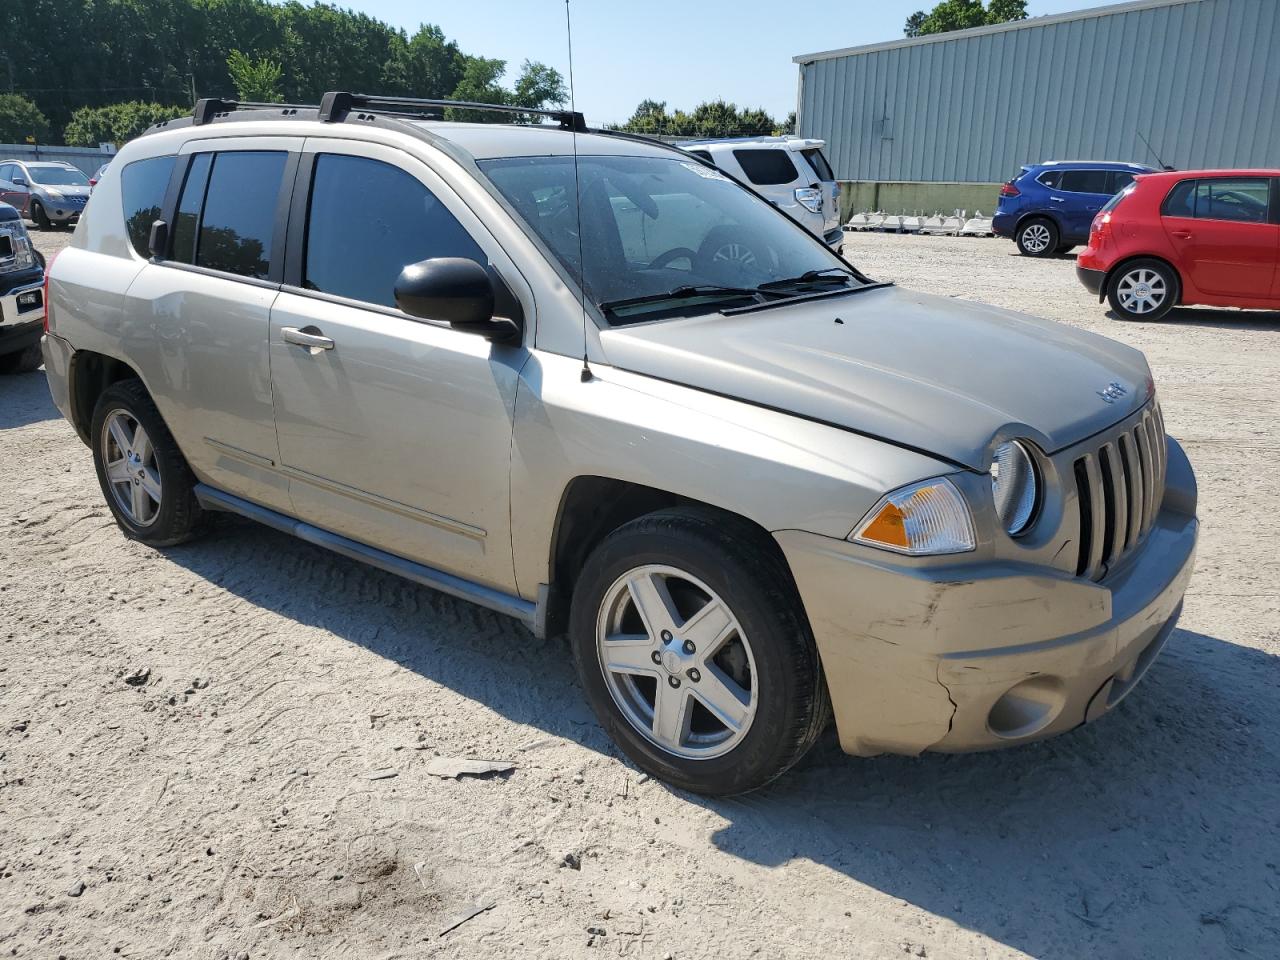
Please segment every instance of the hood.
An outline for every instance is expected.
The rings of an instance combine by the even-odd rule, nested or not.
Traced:
[[[1141,352],[1108,339],[1061,324],[990,306],[890,287],[731,316],[716,314],[604,330],[601,339],[608,362],[617,367],[853,430],[980,470],[988,470],[994,438],[1026,437],[1051,454],[1121,421],[1146,403],[1152,390],[1149,368]]]
[[[87,185],[68,185],[46,184],[33,184],[33,190],[39,192],[56,191],[66,197],[88,197],[92,189]]]

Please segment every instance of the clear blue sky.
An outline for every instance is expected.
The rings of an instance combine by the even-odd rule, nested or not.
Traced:
[[[935,0],[789,0],[783,3],[754,0],[571,0],[577,104],[592,124],[624,121],[644,97],[668,102],[670,110],[721,97],[744,106],[762,106],[779,119],[795,108],[796,68],[790,59],[797,54],[901,38],[904,20],[915,10],[932,7]],[[509,83],[524,59],[541,60],[567,73],[564,0],[335,0],[413,32],[421,21],[436,24],[467,53],[507,59]],[[1111,0],[1030,0],[1027,11],[1034,16],[1103,5]]]

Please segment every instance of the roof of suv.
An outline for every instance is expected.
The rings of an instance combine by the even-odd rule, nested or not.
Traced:
[[[1050,160],[1038,163],[1025,165],[1023,169],[1040,171],[1058,167],[1070,167],[1084,169],[1121,170],[1146,173],[1156,172],[1157,168],[1148,165],[1130,162],[1118,161],[1068,160]]]
[[[702,149],[718,146],[732,147],[753,146],[796,150],[818,148],[825,146],[825,140],[803,138],[788,135],[784,136],[764,136],[729,138],[717,138],[686,141],[682,141],[675,145],[683,149],[697,148]]]
[[[409,124],[456,144],[477,160],[510,157],[549,156],[572,156],[576,152],[583,155],[612,155],[672,157],[673,148],[646,140],[595,133],[571,133],[547,124],[501,124],[422,120],[408,120]]]

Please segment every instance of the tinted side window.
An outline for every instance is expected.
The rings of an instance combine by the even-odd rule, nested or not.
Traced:
[[[142,257],[149,257],[149,237],[152,223],[160,217],[166,191],[176,158],[172,155],[136,161],[125,166],[121,173],[121,189],[126,230],[134,250]]]
[[[1063,171],[1060,186],[1061,190],[1070,192],[1103,194],[1107,193],[1108,170],[1069,170]]]
[[[714,163],[712,156],[709,151],[703,150],[689,150],[687,152],[709,163]]]
[[[813,168],[820,180],[827,181],[834,181],[835,179],[833,171],[821,150],[816,147],[800,151]]]
[[[172,259],[184,263],[194,263],[197,231],[200,213],[203,206],[213,154],[204,153],[194,156],[187,171],[175,217],[171,255]]]
[[[404,266],[434,257],[462,257],[487,265],[487,258],[462,225],[424,185],[403,170],[383,162],[357,157],[323,154],[316,157],[308,217],[303,284],[306,288],[378,305],[395,306],[393,287]]]
[[[1135,178],[1134,174],[1124,171],[1112,171],[1109,176],[1106,192],[1114,194],[1125,188],[1134,182]]]
[[[216,153],[202,214],[196,252],[196,265],[249,277],[266,278],[269,270],[277,204],[287,154],[282,151],[263,152],[245,151]]]
[[[1062,173],[1058,170],[1051,170],[1042,174],[1037,178],[1038,182],[1047,187],[1054,189],[1058,188],[1061,178]]]
[[[796,169],[786,150],[762,149],[734,150],[734,155],[750,182],[757,185],[772,185],[790,183],[798,178]]]
[[[1199,180],[1195,193],[1195,218],[1260,223],[1267,222],[1270,196],[1270,181],[1266,178],[1222,178]]]
[[[1197,181],[1187,180],[1178,183],[1170,192],[1163,203],[1161,211],[1162,215],[1173,217],[1195,217],[1194,196]]]

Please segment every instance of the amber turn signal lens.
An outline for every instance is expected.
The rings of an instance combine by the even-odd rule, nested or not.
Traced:
[[[904,486],[884,496],[866,516],[850,538],[856,542],[908,555],[935,555],[965,552],[974,549],[976,542],[971,514],[965,501],[951,481],[944,477]]]

